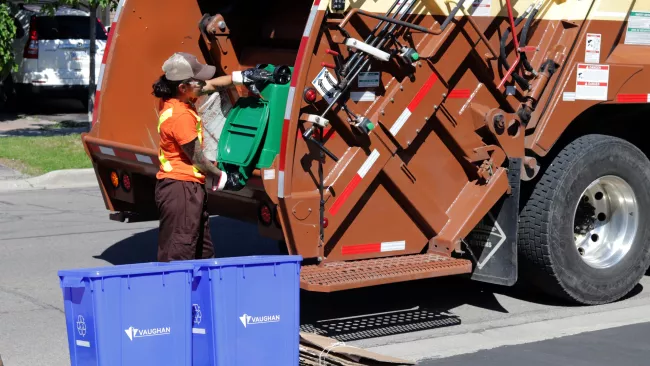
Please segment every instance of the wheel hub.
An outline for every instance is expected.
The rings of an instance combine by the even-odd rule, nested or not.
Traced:
[[[628,253],[634,240],[638,226],[638,204],[631,186],[621,178],[614,176],[604,176],[591,183],[583,193],[576,207],[573,222],[575,246],[582,260],[590,266],[596,268],[607,268],[615,265]]]

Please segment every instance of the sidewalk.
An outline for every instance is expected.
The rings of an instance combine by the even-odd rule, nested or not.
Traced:
[[[0,182],[4,181],[20,179],[24,177],[21,173],[9,168],[4,166],[0,164]]]
[[[0,192],[21,191],[27,190],[46,189],[84,188],[98,186],[96,176],[93,169],[74,169],[53,171],[37,177],[26,177],[4,166],[0,165]]]

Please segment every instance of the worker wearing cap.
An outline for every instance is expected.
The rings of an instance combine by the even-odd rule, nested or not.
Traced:
[[[202,94],[216,92],[225,89],[231,85],[251,85],[257,81],[269,78],[264,70],[252,69],[214,78],[216,67],[199,63],[195,56],[185,53],[175,53],[161,66],[164,73],[153,85],[153,95],[160,98],[161,104],[158,123],[160,168],[156,178],[155,199],[160,216],[158,250],[158,261],[184,260],[214,257],[214,248],[211,240],[207,204],[206,182],[210,190],[238,190],[242,188],[237,173],[227,173],[220,170],[206,158],[202,152],[203,134],[201,120],[195,109],[194,103]]]

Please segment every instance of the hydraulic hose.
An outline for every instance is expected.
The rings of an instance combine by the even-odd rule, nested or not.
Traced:
[[[461,8],[466,0],[460,0],[457,4],[456,6],[451,12],[440,27],[441,30],[444,30],[455,16],[456,14]]]
[[[374,28],[365,40],[364,43],[370,44],[376,40],[380,36],[375,36],[375,32],[383,25],[384,25],[384,28],[380,34],[385,31],[387,24],[384,24],[386,21],[381,20]],[[341,75],[345,76],[348,72],[351,67],[350,67],[356,60],[358,56],[358,53],[354,53],[342,68]],[[406,6],[407,2],[406,1],[400,4],[398,10],[393,14],[392,18],[395,19],[402,9]],[[386,17],[390,16],[392,12],[398,4],[399,0],[395,0],[392,6],[391,6],[386,14]],[[416,0],[413,0],[413,4]]]
[[[507,60],[507,56],[505,48],[507,39],[511,32],[511,28],[507,28],[504,32],[501,38],[500,43],[500,56],[499,58],[507,71],[511,67]],[[515,72],[513,72],[512,75],[513,79],[519,84],[522,89],[527,90],[530,88],[530,85],[522,76]],[[515,20],[515,26],[519,25],[528,15],[531,11],[533,6],[532,4],[526,11]],[[517,52],[519,50],[514,50]]]
[[[541,6],[542,2],[540,0],[528,17],[520,36],[520,47],[522,48],[526,47],[528,38],[528,33],[533,20],[534,20]],[[525,52],[522,51],[521,60],[526,70],[536,75],[537,73],[533,68],[529,61]]]
[[[374,47],[380,48],[379,43],[383,45],[382,41],[386,39],[388,34],[392,34],[397,26],[395,23],[390,23],[386,22],[386,23],[380,32],[369,44]],[[403,20],[406,16],[413,8],[418,0],[407,0],[402,3],[398,9],[393,19],[398,20]],[[351,56],[350,61],[346,66],[352,65],[350,67],[345,69],[346,75],[350,74],[354,74],[354,71],[361,62],[366,55],[360,53],[356,53]],[[400,14],[404,7],[407,3],[409,4],[408,8]],[[357,54],[361,55],[353,63],[352,61]],[[352,78],[348,79],[351,80]]]

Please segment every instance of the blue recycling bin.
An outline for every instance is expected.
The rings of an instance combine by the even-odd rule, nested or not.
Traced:
[[[195,366],[209,366],[276,365],[288,366],[299,364],[299,316],[300,272],[301,256],[254,256],[185,261],[179,263],[190,263],[195,266],[194,279],[192,286],[193,332],[193,361]]]
[[[139,264],[59,271],[60,285],[63,292],[71,366],[94,365],[175,365],[192,365],[191,323],[192,317],[190,297],[194,266],[187,264],[145,263]]]

